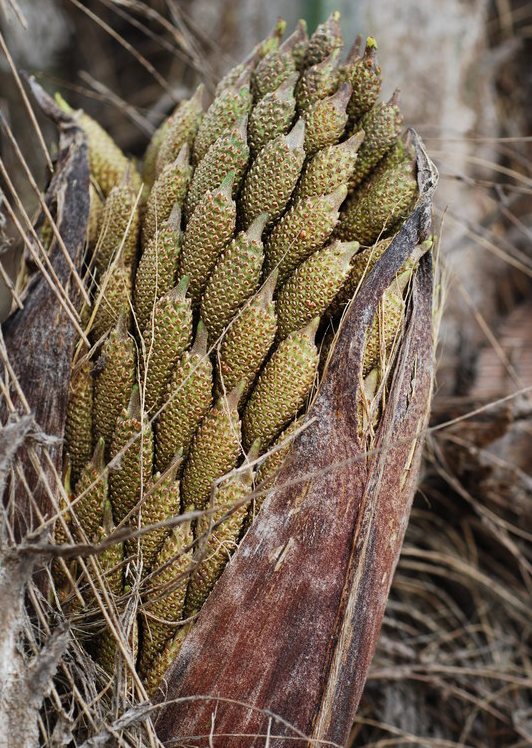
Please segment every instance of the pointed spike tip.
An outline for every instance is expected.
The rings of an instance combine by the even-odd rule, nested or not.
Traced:
[[[175,167],[188,166],[190,159],[190,147],[187,141],[181,148],[173,164]]]
[[[272,302],[278,279],[279,271],[276,267],[269,275],[260,291],[257,295],[257,299],[264,309]]]
[[[262,237],[263,232],[269,219],[269,213],[262,213],[252,222],[246,231],[247,238],[251,241],[260,241]]]
[[[233,170],[226,175],[215,194],[226,197],[231,199],[236,172]]]
[[[170,214],[169,218],[167,220],[168,226],[174,231],[180,229],[181,224],[182,208],[180,204],[176,202],[173,207]]]
[[[285,141],[291,151],[295,151],[297,149],[302,149],[303,147],[305,135],[305,119],[299,118],[292,129],[285,137]]]
[[[206,327],[200,319],[197,325],[196,336],[192,347],[191,352],[192,353],[203,358],[207,355],[208,343],[208,331]]]
[[[365,52],[369,54],[370,50],[377,50],[378,48],[377,42],[375,38],[371,36],[369,36],[366,41],[366,45]]]
[[[98,472],[102,472],[105,466],[105,461],[104,457],[105,449],[105,441],[103,437],[100,437],[96,445],[93,455],[92,459],[92,463]]]
[[[187,292],[190,280],[189,276],[185,275],[181,279],[178,283],[174,290],[175,290],[175,299],[184,300]]]
[[[246,380],[241,380],[227,395],[220,398],[218,402],[218,407],[222,407],[227,408],[230,412],[238,410],[238,405],[246,388],[247,383]]]
[[[141,415],[141,405],[140,392],[138,384],[134,384],[132,389],[131,394],[128,405],[127,412],[129,418],[133,418],[139,420]]]
[[[295,336],[301,336],[308,337],[313,343],[320,323],[320,316],[316,316],[308,323],[304,327],[299,330],[292,333]]]

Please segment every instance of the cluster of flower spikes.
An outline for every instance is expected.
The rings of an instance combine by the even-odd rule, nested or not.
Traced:
[[[86,542],[105,540],[118,527],[137,531],[123,543],[111,544],[98,560],[100,577],[105,585],[104,605],[112,601],[119,616],[133,587],[141,602],[126,641],[148,693],[152,694],[242,536],[259,509],[265,491],[253,491],[272,484],[305,412],[331,340],[335,323],[408,214],[417,196],[415,157],[401,133],[402,122],[396,94],[387,102],[378,102],[382,76],[371,37],[362,52],[358,41],[343,60],[339,13],[335,13],[308,38],[303,21],[283,43],[283,23],[219,83],[212,102],[204,111],[204,86],[177,107],[154,133],[139,172],[95,121],[80,110],[71,113],[87,134],[92,178],[89,242],[93,305],[83,311],[93,349],[78,348],[72,371],[65,440],[70,466],[63,516],[74,539]],[[359,430],[372,429],[379,410],[371,407],[386,361],[401,330],[411,264],[404,267],[386,293],[366,340]],[[94,584],[74,565],[55,569],[58,599],[72,615],[94,604]],[[103,670],[112,674],[118,649],[108,629],[88,641]],[[64,539],[66,525],[57,525],[56,539]],[[257,472],[251,467],[266,454]]]

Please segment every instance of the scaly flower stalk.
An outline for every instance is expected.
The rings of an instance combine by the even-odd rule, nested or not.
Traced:
[[[121,247],[121,255],[125,265],[129,268],[135,264],[136,260],[140,221],[136,195],[130,176],[130,172],[126,171],[120,184],[112,188],[104,203],[100,227],[100,231],[95,252],[96,265],[100,274],[104,274]]]
[[[304,147],[307,155],[311,156],[326,146],[337,143],[342,135],[347,121],[346,106],[351,94],[351,87],[349,83],[344,83],[339,88],[336,93],[326,98],[318,100],[307,109],[303,114],[306,126]]]
[[[239,538],[248,509],[249,499],[245,501],[252,487],[253,474],[251,469],[230,479],[216,490],[214,498],[214,514],[207,513],[198,520],[195,534],[199,541],[193,557],[195,567],[187,587],[183,618],[189,618],[200,610],[237,546]]]
[[[309,159],[303,171],[295,194],[295,198],[303,198],[317,196],[330,193],[348,182],[353,172],[357,157],[358,150],[364,138],[364,132],[359,132],[341,143],[327,146],[317,152],[313,157]]]

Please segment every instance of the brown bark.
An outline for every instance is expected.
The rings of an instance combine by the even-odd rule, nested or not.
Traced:
[[[34,516],[35,507],[45,516],[50,511],[50,491],[58,495],[55,473],[61,474],[62,460],[62,445],[72,358],[78,333],[50,285],[40,272],[36,272],[29,284],[23,309],[16,311],[3,325],[3,334],[9,361],[38,427],[49,436],[58,438],[57,444],[46,447],[52,461],[41,460],[37,474],[27,450],[21,450],[20,457],[28,487],[17,481],[14,494],[16,511],[15,521],[20,535],[38,526],[38,518]],[[56,222],[68,254],[79,270],[89,211],[89,170],[85,135],[37,85],[33,83],[33,89],[42,110],[58,124],[60,131],[59,153],[55,172],[46,194],[46,202],[50,208],[55,207]],[[59,282],[75,306],[79,306],[79,293],[72,277],[70,268],[62,249],[54,240],[49,257],[51,265]],[[20,415],[27,409],[15,390],[12,394],[14,407]]]

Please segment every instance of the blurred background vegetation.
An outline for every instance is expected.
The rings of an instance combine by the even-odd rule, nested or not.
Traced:
[[[399,86],[405,122],[419,130],[439,168],[442,181],[433,211],[447,300],[443,315],[437,388],[423,484],[417,497],[376,655],[352,738],[352,746],[522,747],[532,745],[532,407],[532,54],[532,3],[521,0],[401,0],[326,1],[322,0],[151,0],[0,0],[0,23],[3,51],[0,55],[0,109],[37,181],[44,188],[48,175],[41,150],[6,57],[8,50],[16,67],[35,75],[48,91],[60,90],[73,106],[84,108],[101,122],[124,149],[140,159],[155,125],[203,79],[212,93],[217,79],[283,16],[291,29],[299,16],[307,19],[310,32],[335,9],[340,9],[347,48],[358,34],[376,36],[384,75],[384,98]],[[0,156],[22,202],[32,212],[37,202],[4,129],[0,134]],[[15,274],[20,250],[14,229],[7,223],[0,260],[7,273]],[[39,116],[47,143],[54,143],[55,131]],[[5,317],[11,302],[5,288],[2,303]],[[14,199],[4,181],[0,183],[8,200]]]

